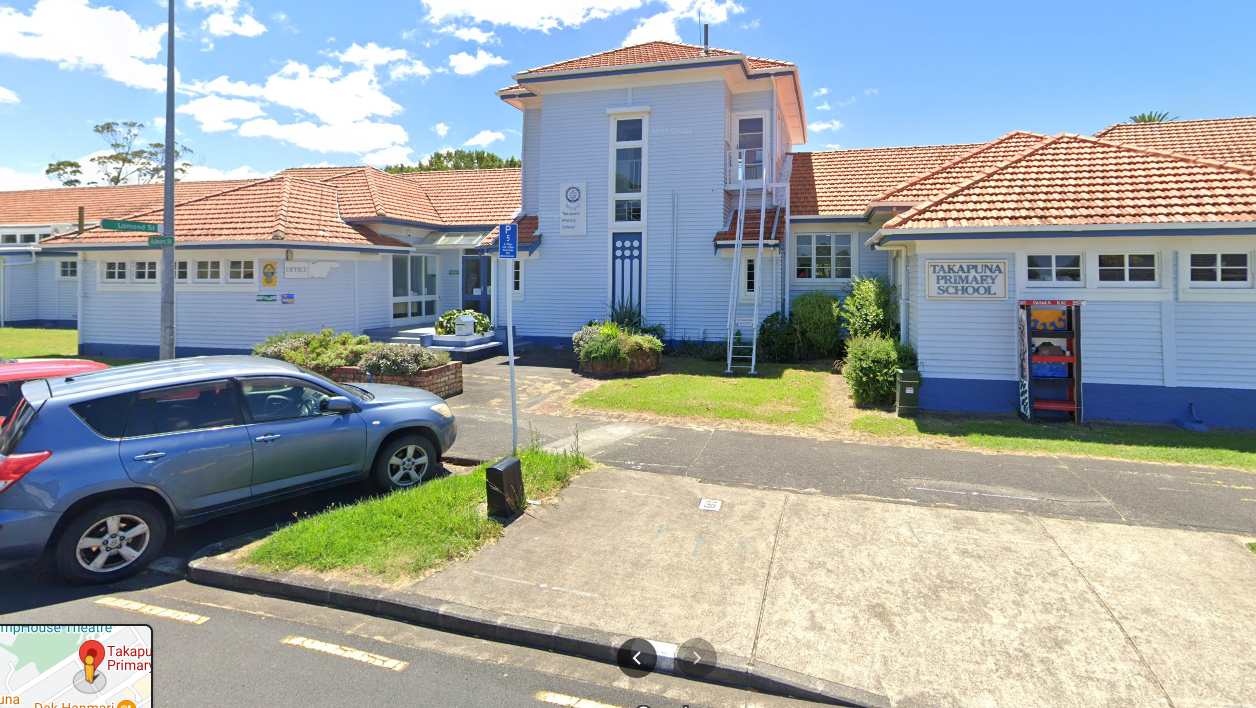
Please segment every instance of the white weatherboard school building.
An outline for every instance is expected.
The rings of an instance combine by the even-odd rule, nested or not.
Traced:
[[[367,167],[293,169],[264,180],[181,184],[176,213],[178,247],[177,326],[181,354],[244,351],[273,331],[330,327],[401,341],[423,338],[437,316],[456,307],[486,312],[501,330],[506,296],[512,298],[517,334],[538,344],[565,344],[584,321],[605,316],[610,304],[629,300],[674,340],[725,340],[732,328],[750,334],[761,319],[810,289],[841,293],[855,276],[883,275],[898,287],[904,336],[920,353],[922,408],[1007,413],[1031,406],[1060,412],[1078,403],[1088,418],[1256,427],[1256,293],[1252,269],[1256,246],[1256,118],[1114,126],[1093,138],[1013,132],[988,143],[795,153],[808,140],[799,71],[793,64],[697,46],[654,41],[520,72],[497,96],[521,111],[523,169],[390,175]],[[94,228],[102,217],[160,222],[159,186],[0,192],[0,310],[9,324],[78,325],[82,352],[136,357],[156,354],[158,254],[137,235]],[[518,222],[521,259],[508,265],[495,259],[496,224]],[[1077,307],[1053,326],[1057,337],[1035,336],[1046,307]],[[77,207],[85,206],[85,229],[77,226]],[[1052,382],[1048,368],[1069,361]]]

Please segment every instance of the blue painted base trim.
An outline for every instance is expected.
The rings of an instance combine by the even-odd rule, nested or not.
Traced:
[[[77,321],[72,319],[64,320],[54,320],[33,319],[31,320],[10,320],[5,323],[5,327],[22,328],[42,328],[65,329],[75,329],[77,326]]]
[[[1210,427],[1241,428],[1256,429],[1256,390],[1188,387],[1168,387],[1087,383],[1083,389],[1084,419],[1089,420],[1108,420],[1164,424],[1171,424],[1179,420],[1192,421],[1191,406],[1202,421]],[[920,389],[920,407],[927,410],[1010,414],[1016,412],[1018,396],[1017,383],[1013,381],[925,378]]]
[[[552,348],[556,347],[567,348],[571,348],[572,344],[572,340],[570,336],[565,337],[559,336],[540,336],[521,334],[516,326],[515,338],[517,343],[522,339],[526,339],[532,347],[541,348]],[[501,334],[503,342],[505,337],[504,328]]]
[[[79,343],[79,355],[131,359],[157,359],[159,355],[159,345],[116,344],[102,343]],[[177,346],[176,355],[180,357],[251,354],[251,350],[247,349],[197,347]]]

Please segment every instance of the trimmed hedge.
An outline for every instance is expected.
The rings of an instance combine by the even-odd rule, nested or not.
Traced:
[[[797,296],[791,303],[791,320],[801,334],[806,346],[808,356],[820,358],[838,358],[842,353],[841,321],[839,312],[840,302],[838,298],[826,292],[814,291]]]
[[[420,345],[408,344],[383,344],[363,355],[358,365],[363,370],[374,376],[393,376],[407,378],[412,378],[420,371],[445,365],[450,362],[450,354],[446,351],[429,349]]]
[[[917,365],[916,353],[910,345],[900,344],[886,337],[875,336],[871,337],[855,337],[848,340],[843,372],[857,406],[888,406],[894,404],[896,392],[896,374],[899,369],[914,369]]]
[[[757,355],[759,360],[767,362],[784,363],[799,361],[805,356],[806,342],[792,318],[788,318],[778,311],[763,319],[759,327]]]
[[[856,277],[851,284],[849,293],[842,301],[840,307],[841,319],[849,337],[860,337],[881,336],[897,339],[899,330],[897,301],[894,296],[895,290],[886,279],[879,277]]]

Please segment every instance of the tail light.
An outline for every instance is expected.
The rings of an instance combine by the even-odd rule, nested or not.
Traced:
[[[45,451],[31,453],[13,454],[7,456],[0,460],[0,492],[4,491],[51,456],[51,451]]]

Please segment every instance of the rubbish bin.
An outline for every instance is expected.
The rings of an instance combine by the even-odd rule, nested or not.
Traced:
[[[896,408],[898,417],[910,417],[915,416],[919,409],[919,388],[921,384],[921,377],[919,371],[899,369],[896,375]]]

